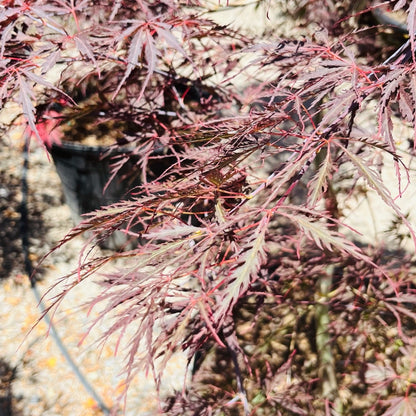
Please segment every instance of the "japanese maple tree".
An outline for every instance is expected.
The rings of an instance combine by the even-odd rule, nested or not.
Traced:
[[[287,14],[301,10],[297,22],[310,24],[320,7],[322,29],[298,38],[276,38],[267,31],[257,40],[202,17],[203,5],[176,1],[154,2],[145,0],[108,3],[12,2],[2,11],[3,101],[12,97],[20,102],[29,127],[37,135],[40,111],[59,98],[77,102],[70,89],[51,83],[41,76],[57,63],[65,65],[63,74],[82,63],[87,67],[84,78],[98,79],[99,109],[106,108],[103,116],[135,126],[126,130],[125,140],[133,144],[144,183],[134,190],[134,197],[90,214],[62,240],[61,244],[87,231],[98,241],[121,229],[136,243],[134,249],[97,257],[89,249],[81,254],[80,268],[57,282],[62,294],[54,298],[51,309],[81,280],[97,278],[104,290],[90,305],[105,304],[93,326],[110,314],[115,323],[102,335],[102,341],[134,327],[127,355],[126,388],[140,369],[149,370],[159,385],[166,363],[177,349],[187,350],[194,383],[164,401],[164,413],[176,415],[310,415],[416,415],[414,365],[415,343],[414,219],[397,204],[414,184],[410,164],[414,150],[416,91],[415,29],[416,1],[393,1],[356,8],[327,0],[298,2]],[[382,245],[364,238],[348,221],[348,201],[358,197],[366,198],[371,191],[392,214],[388,243]],[[406,13],[407,38],[393,24],[377,22],[380,11],[384,17],[388,5],[392,11]],[[39,38],[20,23],[22,14],[46,30],[45,38]],[[382,166],[390,160],[395,170],[395,191],[390,190]],[[155,177],[146,176],[148,163],[169,161]],[[38,108],[33,102],[36,83],[43,86]],[[103,278],[98,272],[113,261],[116,267]],[[53,44],[53,49],[42,46],[41,40]],[[395,132],[404,125],[407,136]],[[397,41],[388,43],[384,31]],[[272,5],[264,9],[272,15]]]

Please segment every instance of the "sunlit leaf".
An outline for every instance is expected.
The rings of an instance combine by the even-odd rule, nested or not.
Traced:
[[[403,396],[405,397],[395,397],[388,400],[387,403],[389,407],[381,416],[416,416],[416,397]]]
[[[309,182],[308,186],[309,190],[308,199],[308,206],[309,204],[313,209],[321,199],[323,194],[326,192],[329,180],[331,179],[331,158],[329,152],[325,157],[321,165],[315,174],[313,179]]]
[[[238,261],[240,265],[232,270],[227,283],[222,291],[221,301],[217,307],[215,315],[218,320],[225,316],[226,313],[233,308],[239,298],[247,289],[252,281],[255,280],[257,272],[262,264],[265,260],[265,238],[268,222],[267,216],[264,216],[257,228],[253,240],[247,244],[247,249],[242,252]]]

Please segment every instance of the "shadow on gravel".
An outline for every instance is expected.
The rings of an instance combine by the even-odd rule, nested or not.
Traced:
[[[0,140],[0,280],[13,276],[25,275],[25,261],[23,253],[22,238],[23,233],[21,209],[22,193],[22,177],[23,155],[18,152],[16,148],[14,152],[7,148],[7,145]],[[38,251],[45,243],[45,236],[47,229],[42,218],[42,214],[48,204],[42,194],[42,189],[29,189],[27,208],[26,236],[29,242],[31,260],[36,260]]]
[[[0,357],[0,416],[20,416],[23,414],[14,408],[14,401],[17,400],[13,397],[12,386],[13,381],[15,378],[15,369],[13,368],[2,359]]]
[[[24,273],[24,262],[22,250],[22,243],[20,229],[20,204],[18,197],[20,190],[20,184],[17,179],[12,176],[10,172],[4,171],[7,167],[0,166],[0,278],[7,278],[13,270],[19,273]]]
[[[21,192],[21,184],[18,179],[10,176],[0,167],[0,279],[8,278],[13,272],[13,275],[25,274],[25,266],[22,245],[21,204],[20,200]],[[29,206],[28,221],[28,233],[29,239],[34,238],[42,240],[44,225],[41,216],[41,212]]]

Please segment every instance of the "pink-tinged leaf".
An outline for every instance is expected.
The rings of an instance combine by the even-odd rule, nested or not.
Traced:
[[[122,5],[122,1],[120,0],[116,0],[114,3],[114,4],[110,17],[109,16],[109,21],[113,21],[118,12]]]
[[[312,179],[308,184],[308,190],[309,188],[308,197],[308,204],[311,208],[315,208],[316,204],[321,200],[322,196],[326,191],[328,186],[328,179],[330,179],[331,173],[331,155],[328,151],[324,160],[316,173]]]
[[[320,129],[324,129],[327,126],[335,123],[341,120],[347,116],[349,108],[350,108],[352,103],[356,100],[357,96],[354,91],[350,91],[345,93],[331,101],[327,104],[328,110],[323,117],[320,123],[319,122]]]
[[[176,321],[174,325],[175,329],[171,333],[169,340],[169,348],[164,348],[163,354],[163,358],[159,364],[159,368],[164,369],[171,358],[177,347],[183,344],[183,340],[186,338],[186,334],[189,329],[190,322],[192,321],[192,316],[194,312],[192,308],[185,308],[181,314],[179,323],[178,325]],[[148,350],[151,350],[152,346],[153,346],[151,340],[148,343],[149,347]],[[161,340],[160,344],[162,345],[166,341]],[[218,342],[222,343],[220,339],[218,337]],[[163,337],[160,336],[159,339]]]
[[[396,151],[396,145],[393,134],[393,128],[392,111],[390,107],[386,101],[384,108],[382,102],[379,115],[379,127],[381,127],[381,133],[384,137],[389,145],[391,151],[394,152]],[[399,195],[401,197],[403,193],[401,182],[401,176],[400,167],[398,162],[395,157],[393,161],[398,181],[398,185]]]
[[[392,112],[390,107],[384,107],[379,116],[379,127],[381,127],[381,132],[386,141],[389,145],[390,149],[394,152],[396,151],[396,146],[393,135],[393,129]]]
[[[149,30],[147,30],[146,33],[145,55],[145,56],[149,74],[153,73],[156,67],[157,59],[157,49],[154,43],[154,40]]]
[[[406,72],[402,71],[399,72],[395,71],[390,71],[383,79],[383,85],[381,97],[381,103],[380,108],[382,109],[394,95],[400,85],[405,81],[406,77]]]
[[[32,88],[25,79],[26,77],[33,82],[38,83],[52,89],[62,92],[44,79],[33,73],[27,69],[23,69],[21,73],[18,76],[19,87],[18,98],[29,127],[33,135],[43,144],[49,147],[55,142],[59,144],[62,135],[57,127],[59,123],[59,119],[60,115],[58,113],[51,111],[42,122],[37,125],[36,122],[36,111],[33,104],[34,94]]]
[[[61,57],[61,52],[62,51],[58,50],[56,51],[48,54],[46,58],[42,63],[41,67],[42,71],[44,74],[48,72],[55,66],[57,62]]]
[[[62,35],[67,37],[67,33],[62,25],[55,21],[51,19],[51,16],[47,13],[40,7],[36,7],[32,6],[31,9],[31,13],[26,13],[26,16],[30,19],[45,26]]]
[[[368,384],[372,384],[379,388],[387,385],[391,382],[398,377],[396,373],[392,367],[388,364],[384,366],[374,364],[370,363],[367,363],[367,369],[365,373],[365,379]]]
[[[368,184],[378,195],[384,202],[388,206],[393,209],[396,214],[402,221],[405,224],[411,235],[416,248],[416,235],[413,227],[397,205],[385,185],[379,174],[366,165],[365,161],[347,148],[336,142],[334,143],[341,148],[358,170],[361,176],[365,179]]]
[[[157,50],[154,44],[153,38],[150,32],[148,30],[145,32],[146,36],[145,51],[145,55],[147,66],[147,73],[140,92],[137,98],[137,102],[141,99],[146,88],[150,80],[150,79],[156,68],[157,58]]]
[[[61,115],[57,112],[53,111],[50,111],[46,114],[44,114],[43,120],[39,122],[36,127],[39,135],[43,143],[49,148],[51,147],[53,143],[60,143],[63,136],[62,132],[59,129],[59,123]]]
[[[214,328],[206,310],[205,306],[202,302],[198,302],[199,312],[200,310],[201,315],[205,322],[209,330],[218,344],[223,347],[225,347],[224,343],[222,342]]]
[[[393,125],[391,118],[391,111],[389,107],[389,102],[396,97],[394,96],[398,90],[400,85],[404,82],[406,75],[404,72],[397,74],[394,70],[383,80],[384,84],[382,92],[381,97],[379,108],[379,126],[381,126],[382,130],[381,132],[386,139],[387,143],[389,143],[391,150],[395,151],[396,148],[392,133]]]
[[[401,85],[399,91],[399,95],[398,102],[400,110],[401,115],[410,123],[414,122],[415,110],[415,104],[412,100],[410,96],[405,90],[403,86],[404,85]]]
[[[159,25],[155,26],[156,31],[161,39],[162,39],[172,48],[180,53],[189,60],[190,60],[185,51],[170,30],[166,30]]]
[[[407,3],[407,1],[405,0],[399,0],[396,4],[393,9],[393,11],[397,11],[403,8]]]
[[[317,69],[314,70],[301,76],[301,80],[306,81],[328,79],[333,79],[333,75],[338,76],[346,68],[346,64],[344,62],[336,61],[322,61]]]
[[[231,283],[226,284],[223,290],[223,296],[221,296],[221,301],[218,305],[214,315],[217,322],[221,321],[225,316],[233,307],[241,296],[248,288],[254,279],[260,267],[265,260],[266,255],[265,248],[265,236],[269,219],[266,214],[259,224],[255,232],[253,241],[248,244],[249,248],[241,253],[239,259],[240,265],[232,270],[231,274],[227,280]]]
[[[414,63],[415,61],[415,46],[416,24],[416,0],[412,0],[409,7],[408,11],[407,20],[407,27],[410,38],[411,47],[412,53],[412,58]]]
[[[300,407],[293,399],[288,399],[287,397],[283,397],[279,402],[280,405],[285,409],[292,414],[300,416],[308,416],[308,412]],[[287,374],[286,376],[286,381],[287,379]]]
[[[355,258],[363,260],[369,264],[373,264],[373,262],[352,242],[347,239],[341,234],[335,231],[330,230],[325,222],[316,221],[298,213],[294,215],[282,212],[282,215],[286,216],[304,232],[306,236],[312,240],[321,249],[325,249],[332,251],[335,249],[341,252],[348,253],[352,255]]]
[[[390,107],[386,106],[379,116],[379,125],[382,129],[381,132],[389,145],[389,147],[392,152],[396,152],[396,146],[393,134],[393,130],[392,111]],[[403,194],[402,184],[401,181],[402,177],[401,176],[400,166],[398,161],[395,157],[393,160],[394,168],[395,166],[396,177],[398,181],[398,194],[401,198]]]
[[[413,312],[407,308],[401,306],[395,305],[393,306],[388,303],[386,303],[386,307],[392,311],[394,311],[403,315],[405,315],[416,321],[416,313],[414,312]]]
[[[21,13],[21,9],[20,8],[6,7],[2,7],[0,10],[0,22],[7,21],[10,17],[14,16],[13,17],[17,16]]]
[[[416,416],[416,397],[402,396],[404,397],[395,397],[384,402],[390,406],[381,416]]]
[[[320,68],[313,72],[304,76],[301,80],[306,82],[308,86],[301,91],[304,95],[308,94],[322,90],[328,91],[333,88],[334,84],[336,84],[343,71],[337,67],[335,68]]]
[[[308,165],[316,156],[315,149],[310,149],[299,156],[292,154],[297,157],[294,158],[275,174],[270,175],[266,184],[266,186],[270,186],[272,190],[269,195],[264,206],[266,206],[274,201],[277,197],[281,198],[282,190],[287,187],[287,184],[291,182],[293,178],[299,176],[299,172],[303,171],[307,169]],[[290,188],[286,193],[287,196],[290,192]]]
[[[146,22],[139,20],[141,21],[135,21],[135,24],[133,24],[128,27],[124,30],[117,36],[114,39],[115,42],[123,42],[136,32],[137,33],[144,24]]]
[[[100,74],[100,70],[94,55],[93,49],[84,33],[79,33],[74,36],[74,40],[77,47],[80,52],[83,56],[87,56],[94,64],[97,70],[97,73]]]
[[[143,234],[143,237],[147,239],[161,239],[164,241],[174,240],[175,239],[182,238],[191,234],[197,233],[202,235],[200,228],[189,225],[181,224],[171,228],[169,227],[165,229],[159,230],[155,232]]]
[[[0,59],[5,59],[3,58],[5,46],[6,43],[10,38],[15,24],[11,23],[9,25],[4,28],[3,27],[0,43]]]
[[[23,114],[26,119],[31,131],[41,143],[44,143],[36,127],[35,110],[32,100],[34,99],[34,94],[31,88],[22,76],[18,75],[19,89],[18,94],[18,98],[20,103],[22,107]]]
[[[133,70],[139,63],[139,59],[142,53],[144,40],[144,34],[142,29],[139,29],[135,34],[132,39],[130,43],[129,50],[127,58],[127,67],[125,73],[116,90],[113,95],[113,100],[120,90],[122,86],[129,76]]]
[[[392,301],[400,303],[412,303],[416,304],[416,295],[411,294],[407,293],[400,293],[400,296],[388,298],[387,300],[390,302]]]
[[[53,85],[53,84],[43,77],[40,76],[32,72],[31,70],[27,69],[22,69],[21,72],[24,75],[30,80],[37,84],[42,85],[48,88],[55,90],[55,91],[65,95],[69,100],[73,102],[72,98],[61,90]]]

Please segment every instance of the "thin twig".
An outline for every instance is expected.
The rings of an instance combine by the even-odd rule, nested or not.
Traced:
[[[249,402],[248,404],[247,394],[244,388],[243,383],[242,375],[238,359],[239,356],[243,354],[236,335],[234,326],[234,322],[230,320],[229,324],[227,325],[223,332],[224,333],[225,343],[233,361],[236,378],[237,385],[238,395],[241,400],[243,404],[245,416],[249,416],[251,412]],[[231,402],[235,401],[236,397],[231,401]]]

